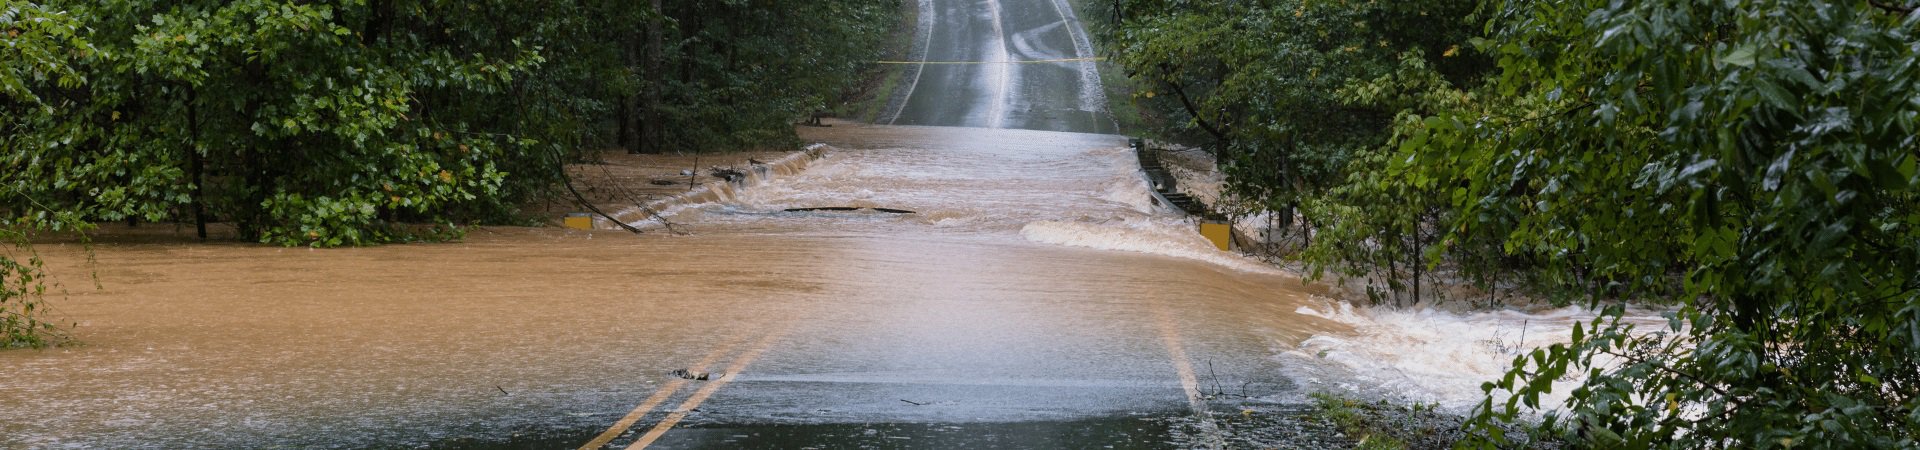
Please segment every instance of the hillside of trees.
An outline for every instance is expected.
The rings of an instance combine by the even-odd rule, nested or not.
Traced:
[[[1511,373],[1484,386],[1490,396],[1472,419],[1481,446],[1510,442],[1492,422],[1510,421],[1535,408],[1554,380],[1573,373],[1587,378],[1561,412],[1549,414],[1541,429],[1585,448],[1912,448],[1920,431],[1920,146],[1920,22],[1915,1],[1693,1],[1386,0],[1374,2],[1118,0],[1098,3],[1105,49],[1144,92],[1139,101],[1173,118],[1217,155],[1245,214],[1270,214],[1287,227],[1288,255],[1321,275],[1375,277],[1377,302],[1420,302],[1436,278],[1608,310],[1608,314],[1574,331],[1571,342],[1518,357]],[[1617,322],[1620,300],[1672,307],[1670,328],[1637,331]]]

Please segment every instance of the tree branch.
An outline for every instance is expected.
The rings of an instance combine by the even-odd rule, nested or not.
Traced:
[[[1904,16],[1909,16],[1914,13],[1915,8],[1891,4],[1878,0],[1869,0],[1868,3],[1874,7],[1890,13],[1898,14]]]
[[[1696,383],[1703,387],[1731,400],[1734,398],[1732,394],[1694,375],[1676,370],[1662,364],[1641,358],[1636,357],[1625,353],[1608,350],[1602,350],[1600,353],[1625,359],[1636,364],[1645,364],[1667,373],[1687,379]]]
[[[1166,77],[1166,82],[1173,90],[1189,114],[1194,117],[1195,123],[1205,131],[1221,142],[1225,142],[1230,140],[1223,129],[1216,127],[1204,119],[1198,109],[1192,101],[1181,83],[1174,79],[1173,69],[1169,65],[1162,64],[1160,68]]]

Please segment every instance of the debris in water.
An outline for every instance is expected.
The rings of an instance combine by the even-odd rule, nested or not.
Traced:
[[[746,180],[746,173],[736,168],[728,167],[712,166],[709,170],[709,175],[713,177],[722,179],[730,183],[739,183]]]

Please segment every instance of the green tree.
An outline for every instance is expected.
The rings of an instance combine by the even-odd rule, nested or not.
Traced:
[[[1386,138],[1389,124],[1404,98],[1379,90],[1364,98],[1342,93],[1351,84],[1374,80],[1403,69],[1402,59],[1417,59],[1419,69],[1461,75],[1452,83],[1471,79],[1476,61],[1456,57],[1471,28],[1463,19],[1472,2],[1221,2],[1134,0],[1110,5],[1116,21],[1101,28],[1117,63],[1155,97],[1168,97],[1187,127],[1205,132],[1220,155],[1235,192],[1271,203],[1266,209],[1280,211],[1341,181],[1344,168],[1358,150],[1379,146]]]
[[[32,86],[48,85],[70,90],[86,84],[86,74],[74,66],[74,61],[95,51],[81,33],[79,23],[67,14],[31,3],[0,0],[0,67],[0,114],[27,120],[0,122],[0,142],[14,143],[35,123],[60,113],[58,99],[43,98]],[[32,232],[82,229],[88,225],[75,214],[30,201],[21,193],[30,187],[24,180],[0,174],[0,216],[0,267],[0,348],[45,346],[63,339],[59,329],[45,317],[44,293],[46,289],[44,264],[30,243]],[[0,173],[15,173],[36,162],[20,153],[0,154]]]
[[[1114,24],[1103,33],[1132,77],[1167,95],[1193,126],[1214,137],[1234,191],[1273,211],[1299,210],[1317,232],[1305,255],[1315,268],[1359,276],[1385,276],[1389,293],[1412,285],[1417,300],[1422,271],[1442,270],[1490,289],[1515,289],[1565,302],[1626,300],[1675,304],[1670,327],[1639,331],[1619,323],[1620,308],[1576,330],[1572,342],[1519,357],[1511,374],[1487,384],[1489,396],[1473,419],[1481,445],[1505,442],[1495,423],[1541,405],[1554,380],[1577,373],[1587,380],[1544,426],[1583,446],[1913,448],[1920,421],[1920,188],[1916,128],[1920,128],[1920,23],[1912,0],[1699,2],[1663,0],[1637,2],[1498,0],[1479,5],[1315,2],[1199,2],[1113,1]]]
[[[1444,203],[1443,247],[1460,246],[1526,261],[1518,266],[1466,266],[1466,270],[1529,272],[1551,289],[1580,293],[1593,302],[1619,298],[1678,303],[1670,328],[1638,331],[1617,322],[1619,310],[1574,331],[1573,341],[1518,358],[1513,372],[1485,387],[1491,396],[1474,419],[1493,444],[1505,438],[1489,424],[1537,407],[1554,380],[1575,372],[1587,377],[1561,413],[1547,422],[1583,445],[1611,447],[1866,448],[1913,447],[1920,422],[1920,217],[1919,143],[1920,105],[1919,22],[1908,3],[1764,1],[1744,2],[1551,2],[1515,0],[1490,4],[1489,36],[1477,46],[1499,60],[1500,75],[1471,102],[1451,111],[1401,123],[1396,154],[1382,167]]]
[[[362,245],[416,237],[412,223],[436,223],[445,231],[466,222],[508,220],[525,200],[547,193],[560,178],[559,165],[584,152],[616,144],[611,129],[655,129],[650,150],[707,150],[790,143],[791,121],[839,94],[868,61],[896,10],[881,1],[779,2],[668,2],[662,7],[610,1],[480,2],[433,0],[349,0],[317,3],[268,0],[161,2],[130,0],[77,3],[57,0],[20,11],[53,11],[80,26],[64,33],[99,46],[85,51],[23,46],[14,73],[45,75],[12,77],[4,89],[20,98],[0,110],[15,133],[5,143],[16,169],[3,176],[14,182],[16,206],[31,201],[92,220],[231,221],[246,238],[288,245]],[[646,63],[635,56],[648,35],[665,40]],[[46,66],[49,57],[69,60],[64,73],[20,71]],[[659,98],[644,112],[632,112],[630,98]]]
[[[1294,249],[1309,247],[1316,233],[1332,232],[1357,238],[1338,238],[1312,255],[1322,268],[1334,268],[1347,275],[1386,274],[1386,295],[1412,288],[1411,298],[1418,299],[1425,257],[1437,233],[1428,227],[1440,209],[1410,192],[1339,189],[1352,183],[1399,184],[1399,178],[1379,177],[1375,168],[1388,158],[1382,147],[1394,134],[1393,123],[1462,103],[1462,90],[1474,86],[1491,68],[1492,60],[1460,50],[1478,30],[1471,19],[1475,1],[1312,2],[1308,1],[1215,2],[1130,0],[1105,5],[1112,20],[1100,29],[1116,62],[1171,116],[1185,118],[1184,127],[1202,132],[1227,174],[1230,215],[1268,214],[1298,241]],[[1345,207],[1359,202],[1392,207]]]

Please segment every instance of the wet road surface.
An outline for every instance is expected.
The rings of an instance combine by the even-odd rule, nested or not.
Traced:
[[[898,125],[925,125],[1023,129],[1117,134],[1117,124],[1108,112],[1090,38],[1068,0],[919,0],[919,29],[911,48],[909,62],[922,62],[907,67],[902,87],[895,94],[890,115],[883,116],[880,123]]]
[[[1277,355],[1345,325],[1297,312],[1313,295],[1298,279],[1210,249],[1176,213],[1153,206],[1122,137],[1040,130],[1112,132],[1090,63],[925,64],[891,126],[847,124],[804,132],[832,148],[803,173],[764,182],[714,201],[676,206],[663,216],[689,235],[672,235],[651,222],[649,234],[510,228],[475,231],[464,243],[325,250],[191,243],[175,230],[102,239],[91,268],[74,246],[44,245],[72,295],[56,303],[87,345],[41,351],[0,352],[0,447],[93,448],[312,447],[572,448],[577,447],[726,448],[1170,447],[1206,444],[1170,441],[1166,419],[1204,419],[1210,395],[1254,402],[1297,402],[1303,393]],[[1064,1],[925,1],[922,44],[929,60],[1004,61],[1092,56]],[[786,209],[847,206],[904,209],[912,214]]]

